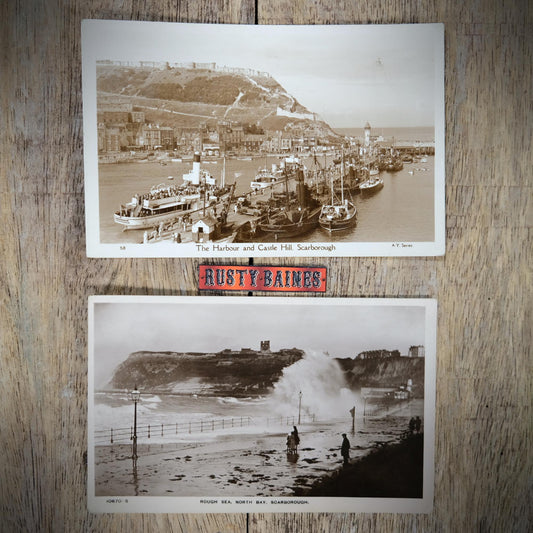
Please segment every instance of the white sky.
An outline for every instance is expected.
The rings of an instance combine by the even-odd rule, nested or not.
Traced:
[[[349,304],[349,300],[341,299],[337,302],[316,298],[300,304],[293,298],[284,298],[279,302],[265,304],[266,298],[226,297],[222,303],[203,296],[172,303],[96,303],[94,314],[94,362],[96,387],[102,386],[109,380],[115,367],[134,351],[218,351],[226,348],[239,349],[243,347],[259,348],[260,340],[270,340],[272,350],[294,347],[324,352],[336,357],[353,357],[361,351],[376,349],[399,349],[402,354],[406,354],[410,345],[426,345],[425,306],[412,304],[386,305]]]
[[[317,113],[333,127],[363,127],[368,120],[373,127],[399,127],[434,126],[436,109],[442,110],[440,86],[443,82],[443,26],[438,24],[349,26],[274,26],[222,25],[93,21],[84,27],[84,36],[90,45],[84,44],[84,51],[96,59],[126,60],[215,62],[220,66],[245,67],[268,72],[293,96],[311,111]]]

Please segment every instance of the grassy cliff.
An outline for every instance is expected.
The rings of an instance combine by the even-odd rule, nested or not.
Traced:
[[[114,103],[128,103],[145,112],[146,120],[175,128],[184,127],[198,127],[207,121],[226,120],[248,124],[257,124],[270,131],[286,131],[298,135],[303,133],[330,138],[338,137],[324,121],[312,120],[312,111],[305,108],[272,77],[258,74],[250,75],[205,69],[183,68],[160,69],[102,64],[97,66],[97,88],[99,105],[104,102],[108,106]],[[278,108],[290,116],[278,116]]]
[[[348,385],[353,389],[359,389],[362,387],[394,387],[405,386],[409,378],[413,383],[413,393],[414,397],[423,397],[425,358],[391,357],[392,358],[376,359],[343,358],[337,360],[343,371]]]

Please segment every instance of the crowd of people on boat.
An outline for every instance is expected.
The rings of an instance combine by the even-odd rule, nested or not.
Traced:
[[[132,203],[127,205],[121,205],[118,215],[122,216],[133,216],[142,217],[154,214],[151,210],[144,207],[145,200],[152,201],[175,197],[177,202],[181,202],[185,197],[194,195],[199,193],[201,198],[203,194],[209,194],[211,198],[216,198],[226,192],[226,188],[211,186],[199,185],[201,186],[187,185],[176,186],[174,185],[160,186],[146,193],[134,195]]]
[[[168,185],[168,186],[156,188],[151,190],[151,191],[140,196],[141,201],[145,199],[154,200],[168,198],[175,196],[179,197],[183,196],[190,195],[197,193],[200,189],[196,186],[186,185],[178,186],[172,185]]]

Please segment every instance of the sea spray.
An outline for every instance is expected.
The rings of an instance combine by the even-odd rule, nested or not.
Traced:
[[[319,420],[337,419],[351,416],[349,410],[355,407],[357,414],[359,411],[360,399],[357,393],[349,389],[341,369],[336,360],[330,356],[322,352],[311,350],[305,350],[305,356],[297,362],[283,370],[282,376],[276,384],[273,392],[269,399],[269,406],[276,415],[284,416],[313,415]]]

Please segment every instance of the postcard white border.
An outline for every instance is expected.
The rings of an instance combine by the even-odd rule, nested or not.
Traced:
[[[265,297],[234,297],[230,298],[218,296],[193,297],[185,296],[90,296],[89,300],[88,321],[88,481],[87,489],[88,507],[90,512],[151,513],[275,512],[346,512],[427,513],[432,512],[434,493],[435,402],[436,390],[436,364],[437,300],[428,298],[315,298],[295,297],[287,298]],[[424,439],[423,497],[419,499],[399,498],[304,497],[227,497],[223,494],[198,497],[166,497],[152,496],[136,497],[120,495],[99,497],[95,495],[94,409],[94,355],[95,339],[94,306],[99,303],[171,303],[183,305],[210,305],[217,302],[229,306],[246,304],[251,305],[267,306],[272,304],[292,306],[297,304],[302,305],[371,306],[381,307],[396,306],[410,306],[425,307]],[[201,499],[218,499],[219,503],[202,504]],[[248,500],[254,503],[236,504],[235,500]],[[233,503],[220,503],[222,498]],[[260,500],[266,500],[266,504],[256,503]],[[275,503],[281,501],[295,503]]]
[[[434,227],[434,242],[388,242],[302,243],[302,248],[284,249],[279,243],[272,249],[260,248],[257,244],[251,252],[248,248],[248,243],[232,244],[232,249],[218,248],[213,244],[206,245],[161,243],[148,245],[125,243],[100,243],[100,235],[97,140],[96,61],[102,59],[125,60],[176,60],[167,50],[172,49],[172,38],[185,28],[192,26],[222,35],[226,31],[238,31],[247,25],[226,25],[94,20],[82,20],[82,71],[86,229],[86,249],[88,257],[106,257],[110,258],[131,257],[145,258],[164,257],[186,257],[197,258],[220,257],[342,257],[387,256],[437,256],[445,254],[445,142],[444,89],[444,25],[440,23],[429,24],[379,25],[357,26],[368,31],[377,31],[381,28],[395,28],[403,30],[408,27],[432,26],[434,42],[435,87],[434,91],[435,113]],[[308,26],[338,32],[344,26]],[[262,31],[268,26],[254,26]],[[288,26],[277,26],[278,30]]]

